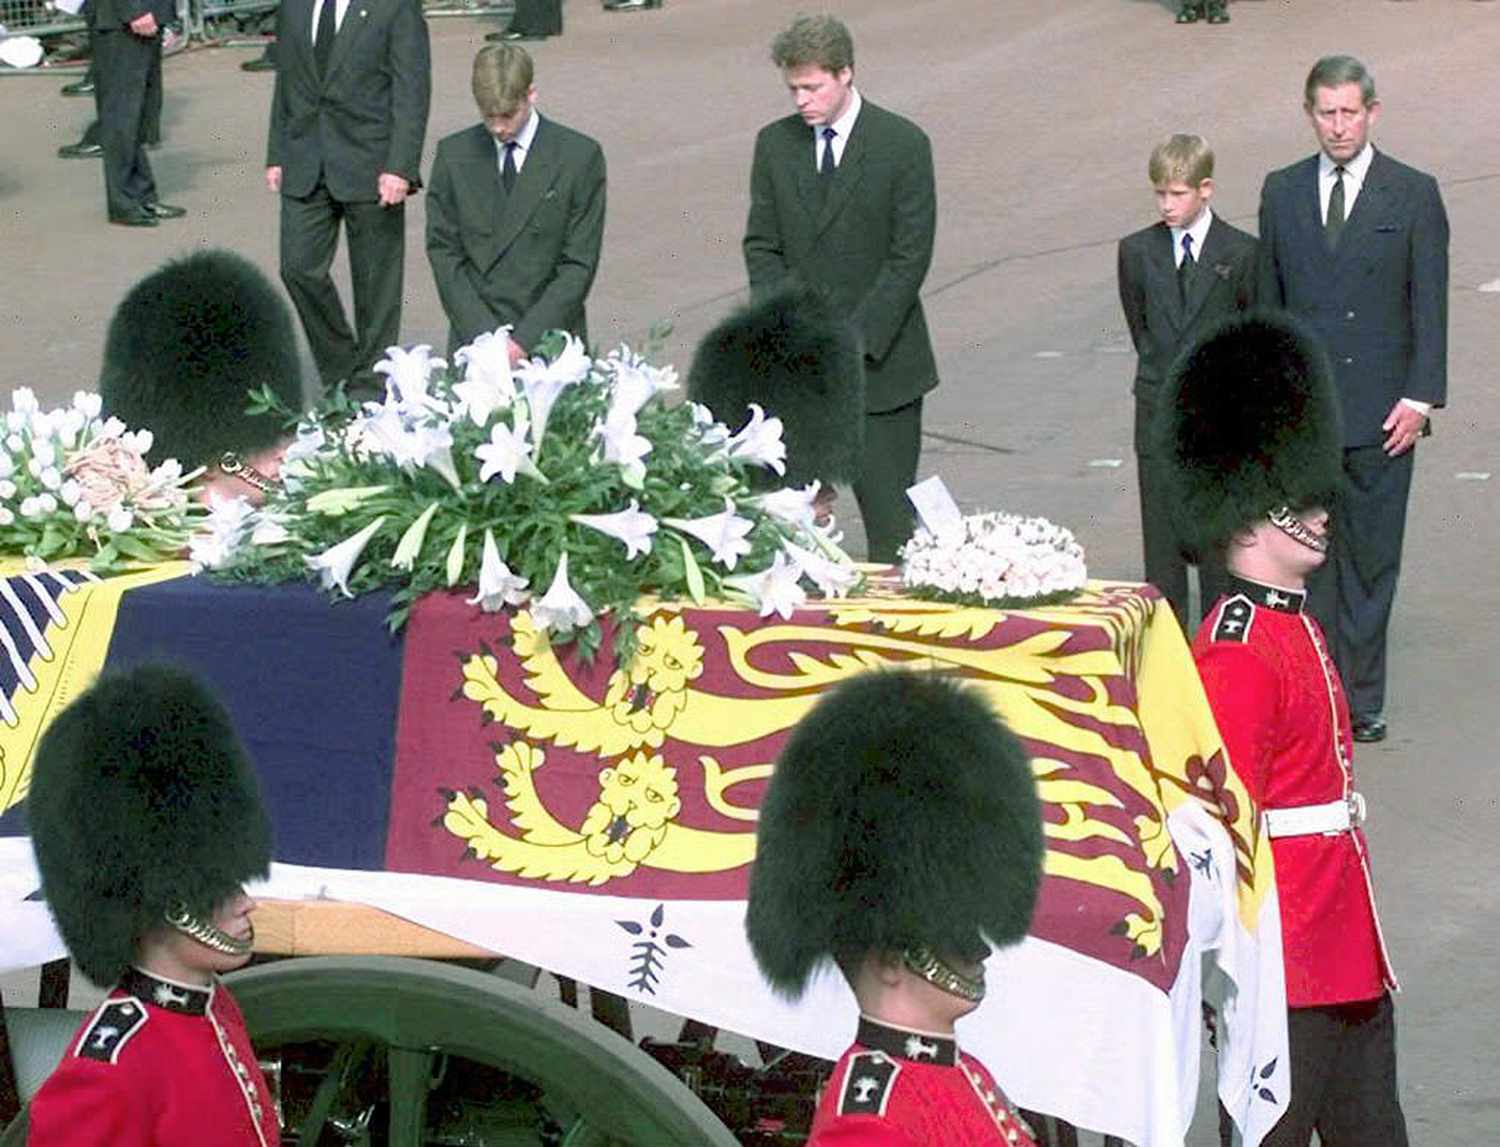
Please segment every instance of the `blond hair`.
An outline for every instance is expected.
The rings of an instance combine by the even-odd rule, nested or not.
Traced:
[[[533,83],[534,70],[533,61],[524,48],[511,43],[485,44],[475,57],[472,75],[472,91],[475,102],[484,117],[506,116],[516,111],[526,99]]]
[[[1148,178],[1154,187],[1180,181],[1195,188],[1213,176],[1215,155],[1204,139],[1196,134],[1176,133],[1153,148],[1148,165]]]

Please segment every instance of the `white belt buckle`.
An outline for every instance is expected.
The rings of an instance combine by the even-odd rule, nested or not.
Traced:
[[[1349,812],[1351,830],[1363,825],[1367,818],[1367,807],[1365,799],[1361,793],[1354,791],[1349,794],[1347,801]]]

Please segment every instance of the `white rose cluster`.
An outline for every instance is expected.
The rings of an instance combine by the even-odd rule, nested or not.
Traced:
[[[1044,518],[993,512],[966,516],[958,526],[936,533],[920,526],[903,550],[902,582],[920,597],[923,590],[958,599],[997,604],[1048,598],[1081,590],[1088,579],[1083,549],[1070,531]]]

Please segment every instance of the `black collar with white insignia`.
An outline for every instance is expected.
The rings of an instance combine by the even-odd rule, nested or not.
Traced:
[[[119,982],[119,987],[138,999],[169,1011],[190,1015],[201,1016],[206,1013],[212,997],[213,988],[196,987],[158,977],[135,967],[130,967]]]
[[[1229,577],[1229,595],[1242,594],[1254,604],[1279,612],[1296,614],[1302,612],[1306,597],[1305,593],[1247,579],[1232,573]]]
[[[856,1037],[857,1044],[881,1051],[893,1057],[911,1062],[951,1067],[958,1063],[958,1047],[955,1038],[896,1027],[861,1014]]]

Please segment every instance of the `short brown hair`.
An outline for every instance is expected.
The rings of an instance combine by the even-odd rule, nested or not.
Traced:
[[[1377,99],[1374,79],[1359,59],[1345,55],[1324,56],[1316,62],[1307,77],[1304,90],[1305,106],[1310,109],[1314,104],[1316,91],[1320,88],[1336,88],[1350,83],[1359,84],[1363,107],[1370,107]]]
[[[524,48],[511,43],[485,44],[475,57],[472,75],[472,93],[482,116],[503,116],[513,113],[526,98],[533,84],[534,70],[533,61]]]
[[[1176,133],[1164,140],[1153,149],[1148,164],[1148,178],[1154,187],[1178,181],[1196,188],[1214,175],[1214,153],[1202,137],[1194,134]]]
[[[771,56],[776,66],[784,70],[797,67],[816,66],[834,74],[854,65],[854,49],[851,35],[842,21],[829,14],[799,16],[772,41]]]

